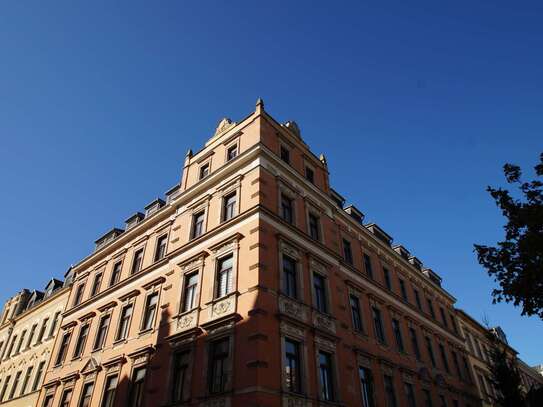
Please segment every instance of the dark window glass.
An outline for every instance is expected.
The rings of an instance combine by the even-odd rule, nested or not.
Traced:
[[[227,151],[227,161],[229,161],[236,157],[238,154],[238,148],[237,144],[230,146]]]
[[[319,224],[320,222],[319,217],[311,213],[309,215],[309,233],[311,237],[315,240],[320,240],[320,231]]]
[[[306,167],[305,171],[306,179],[312,183],[314,183],[314,172],[311,168],[307,167]]]
[[[190,351],[182,351],[174,354],[173,363],[172,385],[171,400],[173,402],[181,402],[186,400],[189,392],[188,386],[189,366]]]
[[[65,332],[62,338],[62,339],[58,352],[56,360],[55,365],[59,365],[63,363],[66,357],[71,337],[71,332]]]
[[[448,321],[447,321],[444,309],[441,306],[440,309],[440,315],[444,326],[447,327],[448,327]]]
[[[448,362],[444,346],[440,343],[439,346],[442,362],[444,368],[447,373],[451,372],[450,371]]]
[[[366,272],[368,276],[368,277],[373,278],[373,273],[371,259],[369,255],[365,254],[364,255],[364,264]]]
[[[76,306],[80,304],[82,300],[84,289],[84,284],[81,284],[77,287],[76,292],[74,299],[73,306]]]
[[[283,270],[284,286],[285,294],[293,298],[297,298],[297,283],[296,262],[295,260],[283,254]]]
[[[118,381],[118,375],[112,375],[107,377],[104,389],[104,392],[102,400],[101,407],[113,407],[115,400],[115,394]]]
[[[353,295],[350,295],[349,298],[351,310],[353,327],[354,330],[360,332],[363,330],[361,315],[360,303],[359,298]]]
[[[286,147],[282,146],[280,148],[280,159],[287,163],[290,163],[290,152]]]
[[[199,178],[202,179],[206,178],[209,175],[210,169],[208,162],[200,167]]]
[[[131,274],[134,274],[140,271],[142,266],[143,258],[143,248],[139,248],[134,254],[131,272]]]
[[[443,407],[447,407],[447,405],[446,400],[444,395],[439,395],[440,401],[440,406]]]
[[[406,396],[408,407],[417,407],[415,397],[413,386],[411,383],[410,383],[405,382],[404,385]]]
[[[430,314],[433,319],[435,319],[435,314],[433,306],[431,299],[427,299],[427,302]]]
[[[396,407],[397,405],[396,397],[394,387],[393,380],[391,376],[385,375],[384,378],[385,393],[386,399],[386,406],[389,407]]]
[[[350,241],[343,239],[343,242],[344,260],[348,263],[352,265],[353,263],[353,261],[352,250]]]
[[[9,395],[9,399],[12,399],[15,395],[16,390],[19,384],[21,375],[22,375],[22,371],[18,371],[15,376],[14,379],[12,387]]]
[[[74,351],[73,358],[75,358],[79,357],[83,353],[88,335],[89,331],[89,324],[86,324],[81,326],[76,344]]]
[[[385,284],[388,290],[392,290],[390,275],[390,274],[389,270],[385,267],[384,266],[383,271]]]
[[[289,339],[285,339],[285,378],[286,382],[287,390],[292,392],[299,393],[301,392],[301,378],[300,347],[299,343],[295,341]]]
[[[227,221],[235,216],[236,202],[236,193],[231,193],[223,198],[223,221]]]
[[[209,375],[209,393],[218,393],[226,391],[226,384],[228,380],[228,372],[229,342],[229,338],[225,338],[211,343],[210,350],[210,355],[209,362],[210,360]]]
[[[25,395],[28,391],[28,387],[33,370],[33,366],[29,366],[26,371],[22,386],[20,394],[20,396]]]
[[[54,394],[49,394],[51,395],[47,395],[44,400],[43,407],[52,407],[53,405],[54,398]]]
[[[37,339],[37,343],[43,342],[42,341],[45,335],[45,331],[46,332],[49,320],[49,318],[45,318],[42,323]]]
[[[112,286],[118,283],[120,279],[122,266],[122,261],[119,261],[114,264],[111,276],[110,282],[110,286]]]
[[[324,277],[319,274],[314,273],[313,278],[314,289],[315,295],[315,305],[317,310],[323,313],[327,313],[327,301],[326,296],[325,281]]]
[[[183,312],[191,310],[195,307],[196,297],[198,285],[198,272],[185,276],[185,285],[183,297]]]
[[[53,319],[50,330],[49,331],[49,335],[50,337],[54,335],[59,322],[61,317],[62,312],[61,311],[57,311],[54,316]]]
[[[464,369],[466,373],[466,377],[469,383],[472,383],[472,378],[470,369],[468,364],[466,356],[462,358],[463,361]]]
[[[400,279],[399,278],[399,282],[401,294],[404,301],[408,302],[407,292],[406,289],[404,280]]]
[[[116,337],[116,341],[117,340],[125,339],[127,337],[129,328],[130,321],[133,309],[133,304],[127,304],[122,308],[119,325]]]
[[[37,324],[34,324],[31,328],[30,333],[28,339],[27,346],[25,347],[29,348],[32,344],[33,339],[36,331],[37,329]]]
[[[319,375],[321,390],[321,399],[327,401],[334,401],[334,395],[333,376],[331,355],[328,353],[320,351],[319,354]]]
[[[204,211],[197,213],[193,215],[192,224],[191,238],[196,238],[202,235],[203,233],[204,215]]]
[[[144,392],[144,387],[146,372],[146,367],[140,367],[133,371],[131,383],[129,387],[129,393],[128,397],[129,401],[128,406],[133,407],[140,407],[142,404]]]
[[[108,314],[101,317],[100,320],[96,337],[94,345],[94,349],[100,349],[104,346],[108,329],[110,321],[111,318],[109,314]]]
[[[422,305],[419,294],[418,290],[414,289],[414,293],[417,306],[420,309],[418,310],[422,310]]]
[[[155,262],[160,260],[163,259],[166,254],[167,245],[167,241],[168,235],[164,235],[158,238],[156,247],[155,256],[154,260]]]
[[[21,352],[20,351],[22,347],[22,345],[26,336],[27,331],[25,330],[23,331],[22,331],[19,342],[18,343],[15,353],[17,354]]]
[[[456,324],[456,320],[455,320],[453,315],[451,314],[450,313],[450,318],[452,327],[454,332],[458,334],[458,329]]]
[[[142,330],[152,329],[154,322],[156,314],[158,303],[158,291],[147,296],[145,306],[144,314],[142,324]]]
[[[425,407],[432,407],[432,401],[430,392],[426,389],[421,390],[423,391]]]
[[[452,351],[451,354],[453,359],[453,363],[455,367],[456,372],[458,376],[462,381],[463,379],[463,375],[458,359],[457,353],[454,351]]]
[[[293,224],[294,220],[293,207],[293,200],[288,197],[284,194],[281,194],[281,216],[284,220],[290,224]]]
[[[69,407],[71,400],[73,391],[71,390],[73,389],[66,389],[62,394],[61,402],[60,403],[59,407]]]
[[[420,349],[419,348],[418,341],[415,329],[412,327],[409,328],[411,343],[416,359],[420,361],[421,359]]]
[[[36,391],[41,383],[41,381],[45,365],[45,361],[41,361],[39,365],[38,366],[37,370],[32,387],[31,391]]]
[[[459,407],[459,403],[458,400],[454,399],[452,400],[453,404],[453,407]]]
[[[89,407],[91,404],[92,395],[93,391],[94,383],[85,383],[82,390],[81,397],[79,405],[79,407]]]
[[[374,407],[373,380],[372,372],[367,368],[363,367],[359,367],[359,375],[361,384],[362,400],[362,407]]]
[[[6,354],[6,359],[12,356],[13,351],[15,344],[17,340],[17,335],[14,335],[9,346],[8,350]]]
[[[7,376],[2,387],[2,389],[0,393],[0,402],[4,400],[4,397],[7,391],[11,378],[11,376]]]
[[[403,352],[404,352],[404,347],[403,340],[400,323],[397,319],[392,319],[392,325],[398,351]]]
[[[386,342],[384,332],[381,314],[380,310],[375,307],[372,307],[372,310],[374,326],[376,338],[379,342],[384,344]]]
[[[432,343],[430,337],[427,336],[425,337],[427,350],[432,366],[435,367],[436,367],[435,357],[433,351]]]
[[[219,260],[218,265],[216,287],[216,298],[222,297],[228,294],[232,291],[232,276],[233,258],[232,254],[226,257]]]
[[[91,293],[91,298],[99,293],[102,281],[102,277],[103,275],[101,272],[96,274],[93,283]]]

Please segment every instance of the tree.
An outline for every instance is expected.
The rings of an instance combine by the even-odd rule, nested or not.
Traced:
[[[521,170],[519,166],[507,164],[503,167],[507,183],[517,185],[523,199],[518,199],[512,196],[507,189],[488,187],[488,191],[508,221],[504,227],[505,233],[505,240],[497,243],[497,247],[492,247],[481,245],[474,245],[480,263],[501,287],[492,290],[493,303],[504,301],[522,307],[522,315],[537,315],[543,319],[543,182],[537,179],[530,182],[521,181]],[[540,156],[540,163],[534,167],[537,177],[543,177],[543,152]]]

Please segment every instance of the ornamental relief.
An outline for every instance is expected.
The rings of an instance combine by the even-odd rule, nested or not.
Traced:
[[[183,273],[189,270],[200,268],[203,266],[204,262],[203,258],[200,258],[187,263],[180,266],[180,267]]]
[[[197,325],[198,313],[198,309],[196,309],[188,313],[183,315],[178,318],[177,325],[177,329],[178,331],[182,331],[190,329],[196,326]]]
[[[336,332],[336,328],[335,323],[329,316],[319,313],[315,312],[313,315],[313,323],[316,328],[319,328],[334,333]]]
[[[286,322],[281,322],[280,327],[280,331],[284,334],[288,336],[296,337],[300,339],[304,339],[305,337],[305,333],[303,329],[297,327],[290,324],[284,323]]]
[[[291,300],[285,297],[279,296],[279,307],[280,313],[284,314],[296,319],[306,322],[307,320],[307,316],[305,306],[297,302]]]
[[[213,256],[213,257],[217,257],[220,256],[225,253],[233,251],[237,246],[237,241],[231,241],[229,242],[224,244],[212,250]]]
[[[318,262],[313,259],[310,260],[310,264],[311,270],[312,270],[316,271],[326,276],[328,275],[328,272],[327,267],[325,267],[322,263]]]
[[[286,407],[311,407],[312,405],[311,401],[308,400],[300,397],[298,397],[291,395],[284,395],[283,398],[283,406]]]
[[[315,336],[314,341],[318,346],[320,348],[328,350],[332,352],[335,352],[336,348],[336,346],[334,342],[319,336]],[[317,353],[317,358],[318,356],[318,351]]]
[[[280,246],[280,251],[285,254],[297,260],[301,259],[301,254],[299,250],[289,245],[282,241],[281,240],[279,244]]]
[[[212,319],[220,317],[235,312],[236,303],[235,305],[236,298],[234,294],[228,297],[218,301],[213,304],[210,309],[210,318]]]

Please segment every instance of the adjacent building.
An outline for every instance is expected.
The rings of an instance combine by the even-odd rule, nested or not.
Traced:
[[[64,311],[70,288],[61,281],[52,278],[43,291],[35,290],[31,292],[25,289],[7,301],[2,311],[0,329],[0,406],[13,407],[31,407],[36,406],[55,339],[61,324],[62,312]]]

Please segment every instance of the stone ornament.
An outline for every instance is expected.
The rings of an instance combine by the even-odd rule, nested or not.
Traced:
[[[331,318],[323,314],[318,313],[314,313],[313,318],[313,323],[316,328],[319,328],[334,333],[336,332],[336,328],[335,323]]]
[[[307,321],[307,317],[304,306],[300,304],[285,297],[280,296],[279,299],[279,309],[282,314],[285,314],[291,317],[299,320],[305,322]]]
[[[211,307],[211,313],[210,318],[212,319],[224,316],[225,315],[234,312],[235,308],[235,296],[230,296],[214,303]]]
[[[194,310],[189,313],[183,315],[178,319],[177,326],[178,331],[182,331],[187,330],[196,326],[197,322],[198,312],[198,310]]]

